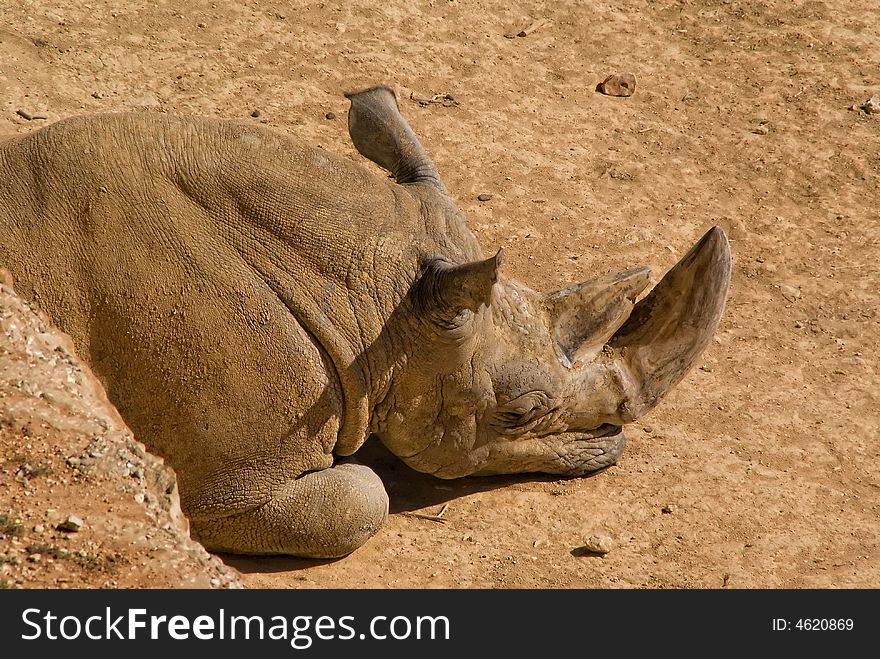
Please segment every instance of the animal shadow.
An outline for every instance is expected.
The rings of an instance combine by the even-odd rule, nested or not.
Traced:
[[[377,438],[371,436],[354,456],[341,461],[354,461],[367,466],[374,470],[381,478],[389,495],[389,514],[400,514],[443,504],[461,497],[509,486],[516,483],[557,481],[561,477],[545,474],[524,474],[480,477],[468,477],[452,480],[445,480],[413,470],[386,449]],[[242,573],[274,573],[296,571],[333,563],[345,558],[329,559],[310,559],[287,556],[256,556],[216,554],[222,561]]]

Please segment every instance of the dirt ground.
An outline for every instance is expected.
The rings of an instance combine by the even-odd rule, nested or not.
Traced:
[[[528,477],[440,481],[413,472],[374,445],[362,451],[387,483],[393,512],[383,530],[356,553],[337,561],[224,557],[250,587],[569,587],[630,588],[880,587],[880,404],[878,400],[880,169],[880,118],[859,107],[880,91],[880,19],[875,0],[751,0],[572,2],[453,0],[325,3],[263,2],[0,0],[0,133],[23,133],[68,115],[123,110],[211,115],[261,122],[364,163],[347,140],[345,91],[378,82],[390,84],[487,254],[505,247],[505,273],[543,291],[632,265],[650,265],[657,280],[712,224],[722,226],[732,242],[734,269],[730,298],[718,335],[696,368],[649,416],[629,427],[629,444],[619,464],[592,477],[572,480]],[[596,93],[597,82],[618,70],[636,75],[635,95],[622,99]],[[577,550],[596,534],[608,536],[614,547],[602,558]],[[436,514],[446,505],[441,522],[413,515]]]

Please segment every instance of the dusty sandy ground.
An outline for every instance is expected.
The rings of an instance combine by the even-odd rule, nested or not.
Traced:
[[[412,472],[374,446],[364,452],[385,479],[394,511],[383,531],[353,555],[334,562],[224,557],[252,587],[879,587],[880,578],[880,425],[877,378],[880,196],[880,117],[858,108],[880,90],[880,17],[875,0],[530,2],[516,0],[311,3],[279,2],[215,3],[196,0],[43,2],[0,0],[0,133],[26,132],[68,115],[125,110],[211,115],[257,121],[361,161],[346,138],[344,91],[377,82],[389,83],[487,253],[505,247],[505,273],[543,291],[633,265],[649,264],[658,278],[710,225],[721,225],[732,241],[734,272],[728,307],[715,341],[692,373],[652,414],[630,428],[628,448],[617,466],[586,479],[504,478],[441,482]],[[596,93],[596,83],[615,70],[634,73],[638,83],[632,98],[615,98]],[[576,551],[593,534],[608,535],[615,547],[602,559]],[[436,514],[447,503],[442,523],[406,513]],[[524,38],[516,33],[545,20]]]

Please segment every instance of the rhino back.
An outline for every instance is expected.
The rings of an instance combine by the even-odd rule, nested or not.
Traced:
[[[37,132],[9,140],[0,147],[0,263],[12,271],[20,291],[46,311],[57,325],[74,337],[79,351],[101,376],[111,398],[137,433],[191,480],[209,482],[231,461],[252,463],[256,478],[265,462],[283,460],[288,474],[326,466],[332,436],[350,452],[364,439],[370,383],[357,358],[379,337],[384,318],[406,292],[422,252],[479,252],[471,235],[448,237],[448,214],[434,211],[420,191],[394,185],[351,162],[256,126],[205,119],[174,119],[153,115],[105,115],[64,121]],[[289,446],[292,436],[318,438],[320,446]]]

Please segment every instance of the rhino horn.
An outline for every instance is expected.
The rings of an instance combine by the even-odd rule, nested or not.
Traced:
[[[464,264],[454,264],[441,258],[431,259],[426,265],[416,288],[417,303],[421,311],[443,326],[455,325],[455,318],[465,310],[475,311],[482,305],[489,305],[492,289],[498,278],[499,269],[503,256],[503,250],[499,249],[497,254],[487,259],[469,262]]]
[[[632,387],[618,411],[625,422],[634,420],[650,410],[666,392],[681,380],[710,342],[718,325],[726,302],[731,274],[731,258],[728,240],[720,227],[713,227],[663,278],[647,296],[636,304],[628,319],[612,336],[609,345],[618,351],[622,364],[627,370]]]
[[[390,172],[398,183],[425,183],[447,192],[431,159],[408,124],[399,111],[396,95],[389,86],[376,86],[364,90],[344,93],[352,104],[348,116],[348,130],[353,143],[359,153]]]
[[[556,291],[545,296],[544,300],[553,334],[562,362],[569,367],[584,363],[594,357],[628,318],[633,308],[635,299],[648,285],[650,269],[645,266],[593,279]]]

